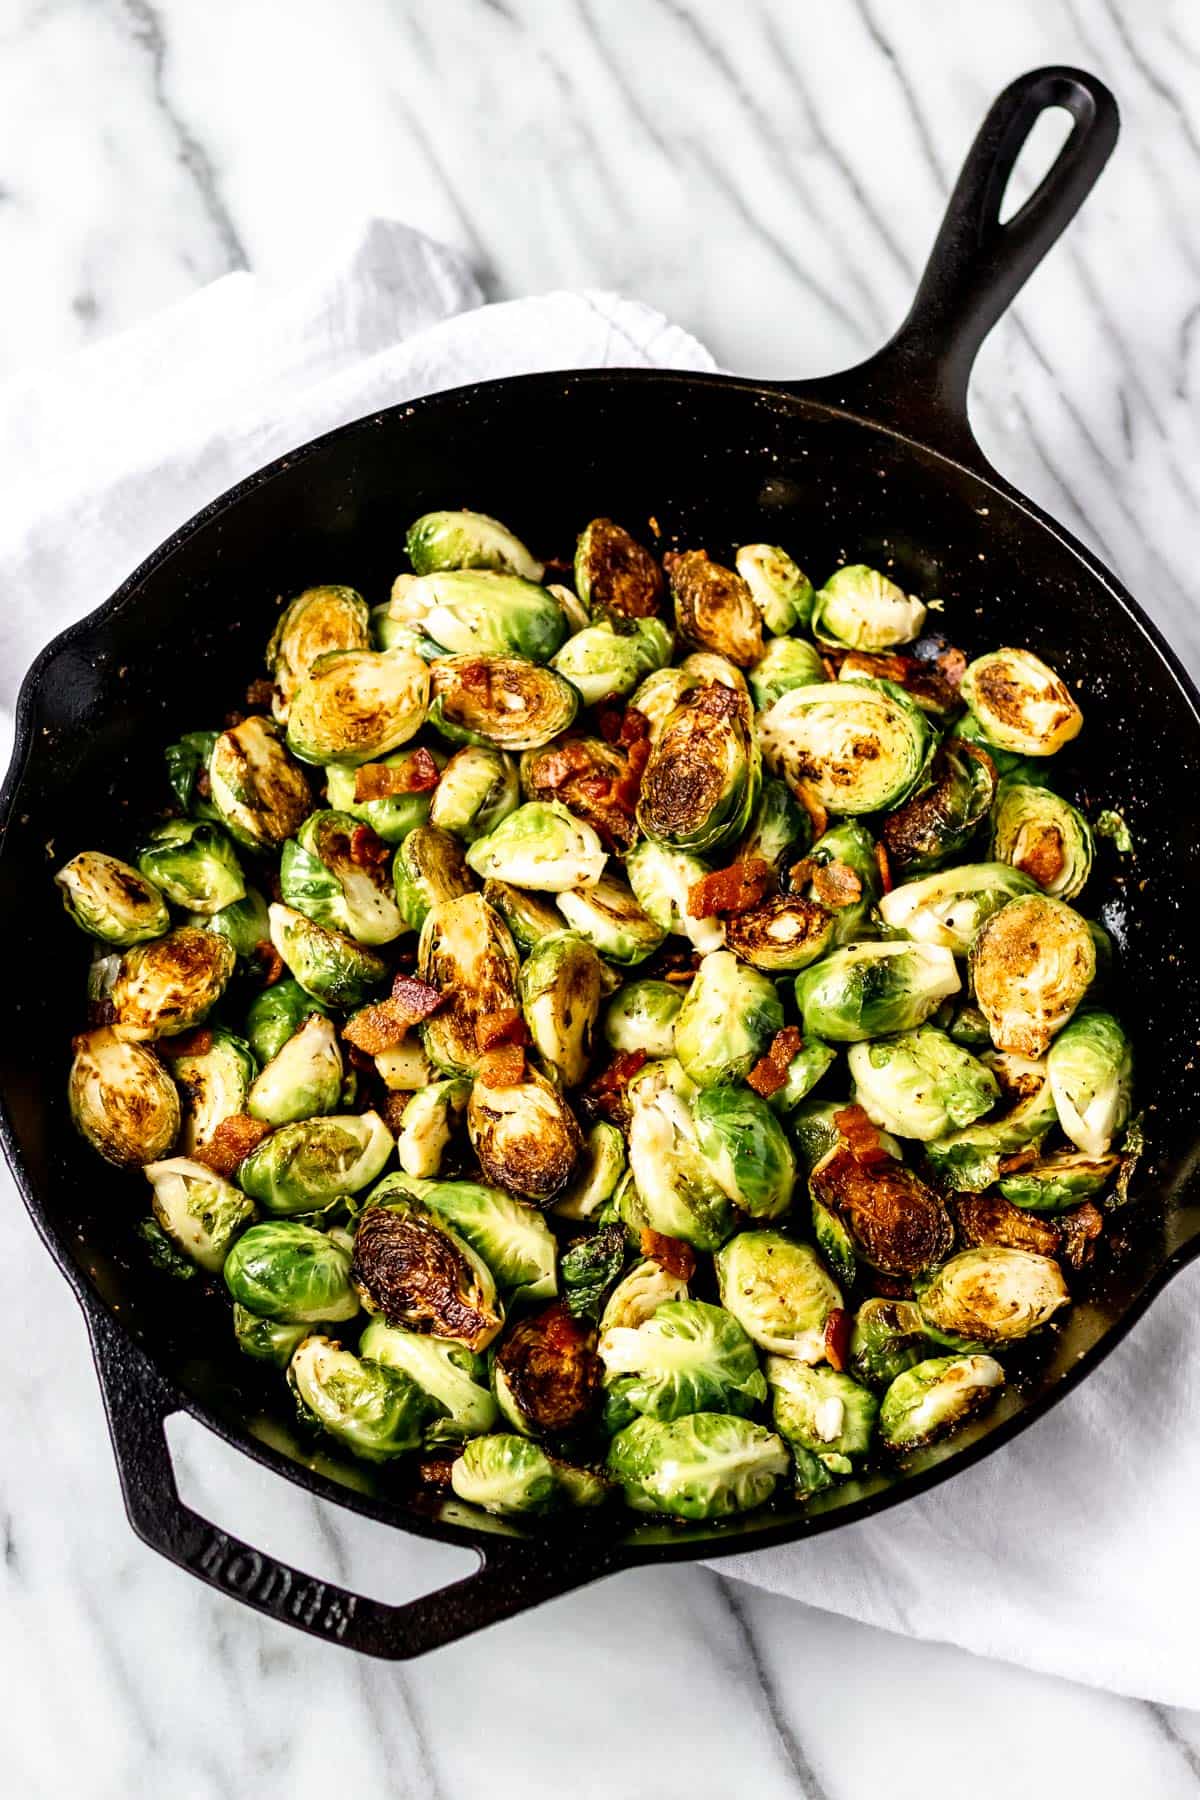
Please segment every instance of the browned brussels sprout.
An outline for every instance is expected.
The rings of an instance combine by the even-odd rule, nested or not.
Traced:
[[[212,805],[231,835],[246,848],[266,852],[278,850],[283,842],[295,834],[314,805],[305,775],[288,756],[273,724],[260,716],[252,716],[218,736],[210,754],[208,768]]]
[[[474,1075],[488,1045],[479,1038],[483,1022],[519,1014],[519,959],[508,928],[479,893],[470,893],[433,905],[422,929],[418,954],[418,976],[447,996],[443,1005],[421,1027],[426,1052],[436,1067],[448,1075]]]
[[[743,669],[752,666],[763,654],[762,619],[746,581],[736,572],[711,561],[704,550],[668,554],[664,559],[674,600],[676,628],[683,637],[700,648],[720,654]]]
[[[833,940],[834,917],[818,903],[797,896],[775,895],[767,898],[752,910],[726,919],[726,944],[740,959],[763,971],[798,971],[822,956]]]
[[[881,836],[894,865],[907,874],[933,870],[962,851],[990,811],[996,787],[996,770],[987,753],[960,739],[951,739],[938,749],[929,768],[928,780],[902,805],[883,821]]]
[[[637,811],[638,822],[646,836],[669,848],[697,852],[713,852],[737,840],[745,829],[757,805],[761,781],[761,760],[750,722],[748,703],[736,690],[714,682],[687,695],[666,722],[654,744],[643,776]]]
[[[112,992],[114,1034],[126,1040],[150,1040],[178,1034],[202,1022],[222,994],[236,967],[236,952],[228,940],[218,934],[195,927],[183,926],[154,941],[133,946],[122,958]]]
[[[1017,898],[992,915],[981,928],[970,953],[971,978],[977,1001],[987,1020],[997,1049],[1033,1059],[1044,1057],[1056,1033],[1067,1023],[1096,975],[1096,946],[1087,923],[1065,903],[1041,893]]]
[[[574,564],[574,580],[579,597],[594,615],[607,610],[627,618],[647,618],[658,610],[664,587],[662,572],[654,558],[628,532],[608,518],[598,518],[591,521],[578,538]]]
[[[369,612],[363,597],[353,588],[337,585],[308,588],[284,606],[266,651],[266,663],[274,682],[273,713],[278,722],[286,724],[291,703],[298,686],[320,657],[333,651],[370,649]]]
[[[513,1325],[497,1349],[493,1371],[496,1398],[502,1414],[512,1428],[528,1436],[563,1436],[584,1426],[600,1395],[602,1368],[596,1352],[596,1332],[572,1316],[565,1303],[557,1302]]]
[[[516,752],[542,747],[572,724],[580,699],[571,683],[551,669],[534,665],[516,656],[456,656],[438,659],[431,667],[432,698],[428,722],[451,743],[491,745],[498,749]]]
[[[419,1200],[412,1198],[367,1208],[361,1218],[354,1241],[351,1279],[368,1312],[382,1314],[388,1323],[457,1340],[476,1352],[485,1348],[499,1332],[504,1317],[490,1270],[473,1250]]]
[[[845,1144],[838,1144],[818,1162],[810,1177],[813,1197],[847,1227],[863,1260],[884,1275],[910,1279],[942,1262],[953,1247],[953,1227],[948,1212],[936,1192],[902,1164],[886,1154],[863,1162]]]
[[[470,1139],[487,1180],[544,1207],[566,1186],[583,1147],[579,1124],[555,1085],[527,1066],[515,1082],[489,1086],[489,1068],[486,1060],[476,1075],[468,1107],[467,1122]]]
[[[181,1112],[178,1094],[170,1077],[155,1053],[140,1043],[124,1042],[106,1027],[76,1038],[68,1088],[71,1117],[82,1136],[105,1160],[117,1166],[132,1168],[152,1163],[168,1154],[180,1130]]]

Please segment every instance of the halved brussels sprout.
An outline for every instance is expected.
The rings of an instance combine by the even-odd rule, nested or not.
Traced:
[[[595,1218],[613,1197],[626,1170],[625,1138],[617,1127],[605,1121],[597,1121],[588,1129],[580,1157],[570,1181],[555,1199],[551,1209],[557,1216],[580,1221]]]
[[[991,1038],[986,1019],[978,1007],[970,999],[963,999],[949,1004],[947,1011],[949,1016],[946,1028],[954,1041],[974,1050],[991,1049]]]
[[[625,871],[637,903],[664,935],[670,932],[685,936],[702,955],[723,947],[726,936],[724,923],[715,916],[694,919],[688,911],[689,892],[709,871],[708,866],[698,858],[685,851],[671,849],[645,838],[626,857]]]
[[[381,1314],[388,1323],[459,1341],[478,1353],[499,1333],[504,1317],[491,1272],[476,1252],[424,1203],[409,1195],[369,1207],[362,1215],[355,1235],[352,1271],[353,1282],[368,1311]]]
[[[562,929],[562,918],[551,901],[502,881],[486,880],[483,889],[483,897],[507,926],[516,944],[524,951],[530,950],[545,935]]]
[[[418,953],[418,976],[447,996],[444,1005],[422,1024],[422,1039],[431,1062],[446,1075],[474,1075],[485,1049],[478,1040],[478,1027],[488,1016],[512,1012],[518,1009],[519,957],[506,926],[480,894],[469,893],[433,905],[422,928]]]
[[[778,1479],[787,1473],[790,1459],[779,1436],[742,1417],[703,1411],[667,1422],[640,1416],[611,1439],[606,1467],[622,1487],[626,1504],[634,1510],[691,1519],[713,1519],[751,1510],[769,1501]]]
[[[351,1255],[334,1238],[295,1220],[268,1220],[252,1226],[235,1241],[224,1263],[223,1278],[233,1300],[254,1315],[285,1323],[335,1323],[350,1319],[359,1311],[359,1302],[350,1281]]]
[[[364,1114],[317,1117],[282,1126],[250,1152],[237,1169],[238,1184],[270,1214],[275,1216],[318,1211],[337,1197],[358,1192],[377,1179],[395,1146],[392,1135],[378,1114],[368,1111]]]
[[[767,1398],[767,1386],[753,1345],[733,1316],[719,1307],[692,1299],[663,1303],[648,1320],[637,1327],[612,1327],[602,1335],[597,1350],[604,1367],[607,1395],[605,1421],[607,1429],[621,1428],[638,1414],[665,1421],[700,1412],[748,1415]]]
[[[858,1271],[858,1254],[854,1236],[838,1215],[827,1207],[812,1193],[810,1197],[812,1231],[817,1247],[837,1282],[846,1290],[854,1286]]]
[[[765,1373],[770,1390],[773,1420],[778,1433],[793,1447],[817,1459],[829,1476],[850,1475],[855,1462],[868,1455],[880,1405],[874,1395],[850,1376],[825,1366],[810,1366],[787,1357],[768,1356]]]
[[[501,1516],[545,1513],[562,1504],[593,1504],[602,1496],[598,1482],[578,1484],[572,1478],[585,1474],[551,1458],[538,1444],[520,1434],[495,1432],[473,1438],[465,1446],[451,1469],[451,1485],[458,1498],[487,1512]]]
[[[487,1384],[486,1360],[465,1345],[389,1325],[381,1316],[371,1317],[360,1338],[359,1353],[365,1360],[400,1372],[425,1393],[443,1411],[430,1419],[424,1428],[424,1442],[431,1446],[458,1442],[492,1430],[498,1419],[498,1407]]]
[[[574,578],[579,597],[592,613],[609,612],[630,619],[648,618],[656,612],[664,591],[663,574],[653,556],[621,527],[605,517],[592,520],[578,536],[574,561]]]
[[[992,1245],[967,1249],[950,1258],[918,1291],[917,1304],[926,1334],[947,1339],[998,1345],[1020,1339],[1047,1323],[1057,1310],[1069,1302],[1069,1294],[1058,1263],[1049,1257],[1022,1250]]]
[[[998,1178],[1001,1158],[1040,1142],[1057,1118],[1046,1063],[1006,1054],[985,1053],[981,1059],[996,1077],[1007,1105],[999,1117],[979,1121],[926,1145],[926,1157],[932,1169],[948,1185],[961,1191],[981,1191]]]
[[[208,771],[212,804],[226,828],[238,843],[256,852],[274,851],[296,832],[314,805],[305,775],[288,756],[272,722],[254,714],[216,738],[209,758]]]
[[[999,1087],[993,1074],[983,1063],[933,1025],[924,1025],[920,1029],[877,1041],[853,1044],[848,1052],[848,1064],[855,1083],[855,1099],[875,1124],[898,1136],[926,1141],[942,1137],[989,1112],[999,1098]]]
[[[276,1127],[332,1113],[340,1101],[344,1077],[343,1060],[336,1031],[329,1018],[313,1012],[284,1043],[253,1081],[244,1108],[252,1116]]]
[[[828,681],[825,666],[818,649],[806,639],[777,636],[768,642],[761,657],[747,672],[747,679],[757,712],[765,713],[783,696],[792,691]]]
[[[922,1360],[927,1345],[918,1308],[913,1301],[873,1295],[865,1300],[856,1312],[850,1347],[850,1367],[857,1380],[873,1387],[886,1388],[902,1373]]]
[[[578,1123],[557,1087],[528,1066],[522,1079],[513,1086],[488,1087],[482,1070],[476,1072],[467,1111],[468,1132],[479,1163],[489,1180],[540,1205],[547,1205],[568,1182],[583,1145]]]
[[[393,882],[398,908],[406,924],[419,932],[431,909],[442,902],[458,898],[473,892],[473,878],[467,866],[462,843],[448,832],[428,823],[415,829],[399,844],[393,862]]]
[[[458,1077],[429,1083],[414,1092],[403,1112],[396,1141],[398,1159],[407,1176],[430,1180],[439,1174],[444,1153],[450,1143],[453,1129],[464,1117],[470,1093],[470,1082],[465,1078]]]
[[[841,1292],[822,1265],[814,1249],[771,1229],[740,1232],[718,1251],[715,1260],[721,1302],[756,1344],[768,1351],[814,1364],[824,1359],[826,1326],[830,1312],[843,1307]]]
[[[1132,1094],[1132,1050],[1123,1029],[1110,1012],[1090,1011],[1075,1016],[1054,1041],[1047,1056],[1047,1068],[1058,1120],[1063,1132],[1080,1151],[1092,1158],[1103,1157],[1130,1116]]]
[[[524,1435],[561,1437],[584,1427],[597,1402],[601,1385],[601,1366],[595,1352],[595,1335],[591,1327],[574,1318],[564,1303],[558,1302],[512,1325],[498,1347],[493,1362],[493,1384],[499,1410],[507,1424]]]
[[[982,925],[1010,901],[1038,890],[1028,876],[1001,861],[958,866],[895,887],[879,901],[879,914],[891,929],[919,942],[940,946],[958,956],[967,956]]]
[[[847,565],[835,571],[815,594],[811,615],[813,635],[822,641],[860,651],[879,651],[915,640],[922,631],[928,610],[922,601],[906,593],[882,573],[865,565]]]
[[[880,867],[873,838],[867,828],[854,820],[845,820],[823,832],[800,863],[792,868],[788,877],[790,889],[833,914],[833,944],[838,945],[878,934],[871,915],[882,893]]]
[[[902,1452],[922,1447],[950,1433],[992,1403],[1005,1380],[1003,1368],[990,1355],[974,1354],[925,1359],[896,1377],[884,1395],[879,1414],[880,1439],[892,1451]]]
[[[888,1155],[872,1162],[861,1161],[847,1145],[839,1143],[819,1160],[810,1175],[812,1197],[848,1230],[857,1254],[880,1273],[905,1280],[941,1263],[953,1245],[953,1225],[940,1195],[903,1164]]]
[[[323,1335],[311,1335],[297,1347],[288,1366],[288,1381],[302,1417],[345,1444],[356,1456],[372,1462],[383,1462],[420,1447],[427,1422],[441,1411],[440,1406],[408,1376],[395,1368],[364,1360]]]
[[[429,822],[437,828],[452,833],[468,844],[489,833],[520,804],[520,786],[516,764],[506,753],[485,745],[468,745],[457,751],[449,760],[433,793],[429,814]]]
[[[528,582],[540,582],[545,570],[515,535],[499,521],[489,515],[465,510],[437,510],[421,515],[408,528],[405,548],[413,569],[419,577],[438,570],[496,570],[521,577]]]
[[[235,1238],[256,1216],[254,1206],[244,1193],[205,1165],[182,1156],[146,1164],[143,1170],[152,1187],[152,1210],[159,1225],[176,1246],[202,1268],[211,1273],[220,1272]]]
[[[263,945],[269,943],[269,914],[266,900],[257,889],[248,888],[244,896],[210,915],[190,914],[184,919],[186,924],[211,931],[227,939],[242,962],[249,962]]]
[[[339,763],[352,767],[380,759],[409,740],[424,722],[429,705],[430,677],[426,663],[408,648],[395,648],[387,651],[351,650],[333,652],[319,658],[297,687],[290,706],[287,730],[288,749],[303,762],[320,765]]]
[[[688,1076],[700,1087],[724,1085],[743,1080],[784,1024],[783,1006],[774,984],[765,976],[741,963],[729,950],[713,952],[703,958],[676,1020],[675,1053]]]
[[[498,1188],[472,1181],[413,1180],[394,1175],[386,1177],[370,1196],[369,1204],[389,1204],[392,1198],[416,1197],[454,1230],[485,1262],[501,1290],[515,1300],[552,1299],[557,1291],[556,1242],[544,1219],[534,1208]]]
[[[621,1223],[614,1222],[600,1227],[589,1235],[575,1239],[564,1252],[560,1269],[565,1304],[574,1318],[596,1321],[606,1293],[615,1283],[625,1265],[628,1247],[626,1230]]]
[[[733,689],[712,683],[689,692],[667,720],[653,745],[642,779],[637,806],[637,821],[647,837],[669,848],[694,852],[715,851],[741,837],[757,805],[761,781],[760,757],[751,726],[748,705]]]
[[[624,619],[612,616],[594,622],[567,639],[550,660],[550,666],[572,683],[588,706],[613,697],[630,695],[648,674],[668,664],[674,647],[671,632],[656,618]]]
[[[790,556],[781,547],[765,544],[753,544],[739,547],[735,559],[736,570],[746,584],[768,631],[781,640],[797,629],[807,629],[812,615],[814,592],[812,583]]]
[[[1000,862],[1008,863],[1031,878],[1044,892],[1064,901],[1073,900],[1085,886],[1093,864],[1094,842],[1090,826],[1078,810],[1050,788],[1021,778],[1016,772],[1003,778],[998,787],[991,815],[991,855]]]
[[[560,893],[570,888],[594,886],[602,874],[607,855],[595,831],[558,802],[531,802],[523,805],[501,822],[489,835],[474,842],[466,852],[467,865],[482,877],[502,880],[534,891]]]
[[[184,925],[155,940],[135,945],[124,953],[112,990],[115,1035],[126,1040],[154,1039],[181,1033],[202,1022],[222,995],[236,967],[236,953],[225,937]]]
[[[1055,1213],[1064,1211],[1100,1192],[1116,1173],[1120,1165],[1120,1156],[1113,1154],[1094,1158],[1073,1149],[1051,1154],[1032,1164],[1001,1177],[998,1184],[1001,1194],[1011,1203],[1027,1211]]]
[[[764,1099],[741,1085],[731,1088],[716,1087],[700,1090],[691,1105],[697,1146],[718,1184],[740,1210],[757,1219],[773,1219],[790,1209],[796,1172],[794,1155],[783,1130]]]
[[[638,711],[647,720],[651,743],[656,740],[668,718],[681,703],[685,696],[701,685],[700,678],[678,664],[655,671],[646,677],[635,691],[629,702],[630,709]]]
[[[629,1162],[634,1187],[625,1190],[621,1213],[626,1222],[684,1241],[699,1250],[714,1250],[728,1238],[735,1224],[732,1204],[700,1152],[695,1124],[685,1102],[667,1083],[648,1078],[630,1086]]]
[[[987,1019],[998,1049],[1034,1059],[1045,1055],[1053,1039],[1071,1017],[1096,975],[1096,947],[1086,922],[1065,903],[1037,893],[1013,900],[987,920],[975,938],[970,957],[971,978],[976,1000]]]
[[[325,770],[328,807],[340,813],[347,814],[368,825],[388,845],[398,845],[415,829],[426,824],[430,816],[435,789],[424,787],[372,799],[358,799],[359,771],[355,768],[330,763]],[[439,766],[444,760],[444,753],[403,749],[373,760],[381,769],[404,770],[414,757],[431,755]]]
[[[850,944],[838,949],[796,977],[796,996],[805,1034],[837,1042],[851,1042],[913,1029],[931,1016],[945,998],[959,991],[961,983],[952,952],[942,947],[920,943],[888,942]]]
[[[297,837],[284,844],[279,873],[281,900],[316,923],[371,947],[391,942],[405,930],[405,921],[398,908],[388,870],[388,846],[351,814],[325,810],[310,814]]]
[[[209,1142],[222,1120],[246,1111],[249,1093],[256,1074],[256,1063],[249,1044],[219,1026],[207,1034],[209,1042],[183,1039],[178,1047],[168,1039],[160,1051],[167,1060],[181,1098],[183,1117],[178,1146],[189,1157]]]
[[[788,1063],[784,1084],[768,1096],[768,1103],[774,1113],[785,1116],[793,1112],[816,1086],[836,1060],[836,1051],[816,1038],[809,1038]]]
[[[271,1061],[311,1014],[325,1015],[325,1007],[310,995],[293,979],[286,977],[260,991],[251,1002],[246,1016],[245,1033],[258,1064],[264,1066]]]
[[[289,1323],[258,1316],[236,1301],[232,1308],[235,1340],[240,1350],[254,1360],[268,1363],[281,1370],[285,1370],[296,1348],[310,1332],[308,1323]]]
[[[961,683],[961,695],[990,741],[1003,750],[1023,756],[1050,756],[1079,734],[1083,716],[1063,681],[1043,661],[1027,649],[1002,648],[977,658],[968,667]]]
[[[439,659],[431,670],[432,700],[427,721],[450,743],[490,745],[503,750],[517,752],[543,746],[570,726],[579,707],[579,694],[572,684],[549,668],[538,667],[521,658],[500,656],[464,656]]]
[[[750,911],[730,916],[725,922],[726,942],[730,951],[756,969],[773,973],[799,971],[823,956],[834,939],[835,917],[819,904],[795,895],[769,895]]]
[[[903,804],[882,822],[881,837],[896,868],[910,874],[935,869],[964,850],[987,815],[996,789],[995,766],[989,754],[956,738],[943,743],[934,754],[921,784]]]
[[[407,586],[403,598],[404,616],[447,655],[515,655],[537,664],[548,662],[566,638],[567,624],[560,605],[542,586],[517,576],[488,569],[463,568],[426,573]]]
[[[271,942],[300,986],[314,998],[333,1007],[349,1009],[363,1004],[387,979],[388,967],[376,954],[343,934],[328,929],[287,906],[274,902],[269,909]]]
[[[667,1267],[652,1257],[642,1257],[620,1280],[609,1296],[600,1317],[599,1326],[601,1336],[617,1328],[635,1329],[653,1316],[664,1303],[688,1299],[688,1281],[685,1276]]]
[[[670,553],[663,559],[674,602],[676,628],[684,638],[701,649],[715,652],[741,667],[749,667],[761,657],[763,645],[762,620],[747,583],[740,574],[711,561],[705,551],[690,551],[680,554]]]
[[[334,651],[370,649],[369,612],[363,597],[353,588],[334,585],[306,589],[283,608],[267,648],[266,664],[275,686],[273,713],[278,722],[285,723],[297,687],[320,657]]]
[[[81,852],[60,869],[54,879],[61,890],[65,910],[82,930],[104,943],[123,949],[160,936],[170,928],[170,914],[160,891],[131,866],[102,852]]]
[[[214,819],[219,816],[211,801],[201,790],[206,784],[208,766],[213,748],[220,734],[214,730],[184,733],[178,741],[167,746],[164,752],[168,782],[181,810],[192,817]]]
[[[680,665],[681,670],[700,685],[715,685],[729,687],[739,696],[747,709],[752,708],[745,674],[727,656],[711,650],[696,650],[685,657]]]
[[[585,939],[573,932],[561,931],[540,940],[530,952],[521,972],[522,1008],[534,1048],[565,1088],[575,1087],[583,1081],[591,1059],[594,1033],[604,988],[604,972],[597,953]]]
[[[925,714],[892,682],[857,679],[845,682],[826,682],[788,690],[759,718],[759,741],[769,770],[784,777],[796,792],[809,791],[827,810],[844,815],[861,815],[899,806],[915,790],[925,773],[933,741]]]
[[[108,1027],[75,1037],[68,1086],[68,1097],[73,1123],[92,1148],[114,1166],[133,1168],[154,1162],[169,1152],[180,1130],[181,1114],[177,1090],[156,1054],[139,1043],[121,1041]]]
[[[614,876],[606,874],[591,886],[569,889],[556,894],[556,903],[572,930],[609,961],[625,966],[637,965],[660,947],[666,934],[664,928],[644,911],[626,884]]]
[[[671,983],[663,980],[645,979],[626,983],[614,995],[604,1013],[603,1030],[606,1041],[614,1049],[621,1052],[642,1051],[650,1058],[671,1057],[674,1052],[674,1025],[683,1001],[683,992]]]

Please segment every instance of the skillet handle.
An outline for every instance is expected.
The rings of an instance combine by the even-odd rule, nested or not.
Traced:
[[[1101,173],[1117,141],[1120,115],[1113,95],[1097,77],[1074,68],[1053,65],[1019,76],[993,103],[964,162],[909,313],[891,340],[867,362],[839,376],[799,386],[814,397],[825,395],[885,423],[903,423],[908,432],[951,449],[974,449],[965,407],[971,368],[983,340],[1079,209]],[[1064,108],[1074,121],[1070,135],[1037,188],[1012,218],[1001,224],[1000,213],[1010,176],[1037,120],[1050,108]]]
[[[88,1307],[88,1324],[125,1506],[134,1531],[148,1546],[205,1582],[268,1617],[317,1637],[379,1658],[398,1660],[414,1658],[610,1572],[617,1560],[606,1546],[576,1535],[542,1548],[500,1537],[479,1549],[479,1570],[433,1593],[393,1606],[315,1578],[214,1527],[180,1500],[165,1432],[166,1420],[181,1408],[179,1397],[105,1311]]]

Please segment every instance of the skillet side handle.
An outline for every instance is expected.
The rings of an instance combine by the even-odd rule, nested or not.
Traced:
[[[1119,134],[1119,111],[1111,91],[1094,75],[1071,67],[1050,66],[1020,76],[994,101],[964,162],[910,311],[892,339],[865,363],[831,380],[802,385],[806,393],[824,389],[882,422],[912,424],[914,406],[930,441],[950,448],[974,446],[967,421],[967,391],[972,365],[985,337],[1075,215],[1106,165]],[[1013,217],[1001,224],[1000,213],[1010,176],[1037,120],[1052,107],[1065,109],[1074,121],[1069,137],[1038,186]]]
[[[324,1640],[386,1660],[414,1658],[584,1584],[617,1566],[613,1554],[584,1536],[564,1539],[547,1548],[498,1538],[481,1550],[479,1570],[430,1594],[396,1606],[371,1599],[309,1575],[216,1528],[183,1503],[178,1492],[164,1428],[167,1419],[181,1408],[179,1398],[107,1314],[88,1308],[88,1323],[126,1510],[135,1534],[148,1546],[204,1582],[270,1618]]]

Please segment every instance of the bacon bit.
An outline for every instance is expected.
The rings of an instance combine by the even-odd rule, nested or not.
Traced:
[[[418,1480],[424,1486],[445,1489],[451,1486],[452,1479],[453,1459],[449,1457],[423,1458],[418,1465]]]
[[[716,719],[730,718],[736,715],[743,707],[742,695],[734,688],[723,682],[714,682],[702,686],[690,701],[694,709]]]
[[[844,1372],[848,1366],[852,1324],[851,1314],[844,1309],[836,1308],[827,1316],[824,1344],[825,1358],[836,1372]]]
[[[447,996],[431,984],[401,972],[394,977],[391,995],[391,1003],[396,1010],[396,1016],[403,1017],[408,1026],[423,1022],[440,1008]]]
[[[647,1062],[646,1052],[639,1050],[618,1054],[608,1068],[599,1075],[581,1095],[582,1106],[590,1115],[602,1117],[623,1128],[628,1124],[627,1085]]]
[[[482,1086],[497,1090],[515,1087],[523,1081],[527,1069],[524,1048],[517,1044],[505,1044],[487,1051],[482,1057],[477,1072],[477,1079]]]
[[[347,1048],[347,1060],[352,1068],[357,1072],[364,1075],[374,1075],[377,1073],[374,1058],[351,1043]],[[406,1093],[403,1097],[407,1100],[408,1096]]]
[[[199,1027],[192,1030],[162,1041],[159,1045],[160,1053],[170,1061],[177,1058],[206,1055],[211,1049],[213,1044],[213,1031],[206,1027]]]
[[[486,663],[476,662],[462,665],[457,672],[459,683],[464,690],[482,695],[490,694],[491,680],[491,672]]]
[[[354,799],[359,802],[428,791],[438,786],[441,772],[428,749],[418,748],[396,767],[378,763],[367,763],[356,769]]]
[[[655,1261],[669,1274],[682,1281],[689,1281],[695,1270],[695,1256],[690,1246],[682,1241],[645,1227],[640,1234],[640,1247],[642,1255]]]
[[[650,758],[651,749],[648,737],[635,738],[629,745],[625,772],[612,782],[610,794],[611,803],[632,817],[635,811],[644,772]]]
[[[957,691],[961,685],[962,680],[968,666],[968,661],[963,650],[948,645],[934,660],[935,665],[948,684]]]
[[[270,987],[280,980],[284,972],[285,966],[282,958],[269,939],[258,940],[254,947],[253,956],[260,966],[260,979],[262,987]]]
[[[747,1077],[747,1084],[763,1098],[768,1098],[785,1085],[790,1064],[803,1048],[803,1037],[798,1027],[786,1026],[776,1033],[766,1053],[754,1066]]]
[[[1050,887],[1063,871],[1066,860],[1062,834],[1055,825],[1046,825],[1040,829],[1015,866],[1044,889]]]
[[[620,740],[624,717],[620,708],[611,704],[600,703],[595,709],[597,724],[601,736],[607,744],[616,745]]]
[[[637,708],[630,706],[625,711],[622,719],[619,740],[623,746],[630,747],[642,741],[648,741],[650,736],[650,726],[648,718]]]
[[[875,847],[875,857],[879,873],[883,893],[890,893],[893,889],[894,884],[891,869],[890,860],[886,846],[881,842],[876,842]]]
[[[848,864],[835,860],[825,864],[814,864],[808,859],[797,868],[808,870],[807,878],[811,885],[814,899],[830,911],[840,911],[861,901],[863,894],[862,880]]]
[[[759,857],[736,862],[725,869],[709,873],[689,888],[687,895],[687,916],[703,919],[720,914],[741,914],[757,906],[767,892],[774,877],[772,867]]]
[[[892,1160],[887,1151],[881,1144],[879,1131],[859,1105],[851,1105],[837,1111],[833,1117],[833,1121],[855,1160],[865,1166],[878,1165]]]
[[[245,699],[247,707],[253,712],[264,712],[270,707],[276,690],[273,683],[268,677],[260,677],[251,682],[246,690]]]
[[[342,1028],[343,1039],[369,1056],[374,1057],[401,1043],[406,1036],[412,1022],[394,1000],[388,999],[377,1004],[360,1009]]]
[[[1082,1271],[1093,1259],[1098,1242],[1103,1234],[1104,1216],[1090,1200],[1060,1216],[1058,1222],[1061,1238],[1061,1256],[1074,1271]]]
[[[378,1108],[381,1117],[394,1136],[402,1127],[403,1115],[412,1096],[406,1092],[387,1090]],[[368,1059],[364,1059],[367,1069],[373,1069],[375,1065]],[[352,1051],[351,1060],[362,1053]]]
[[[272,1127],[248,1115],[239,1113],[221,1120],[206,1144],[194,1149],[193,1158],[228,1179],[257,1145],[271,1134]]]
[[[476,1040],[480,1050],[486,1051],[505,1046],[526,1047],[529,1043],[529,1033],[521,1012],[517,1009],[506,1009],[481,1015],[476,1027]]]

